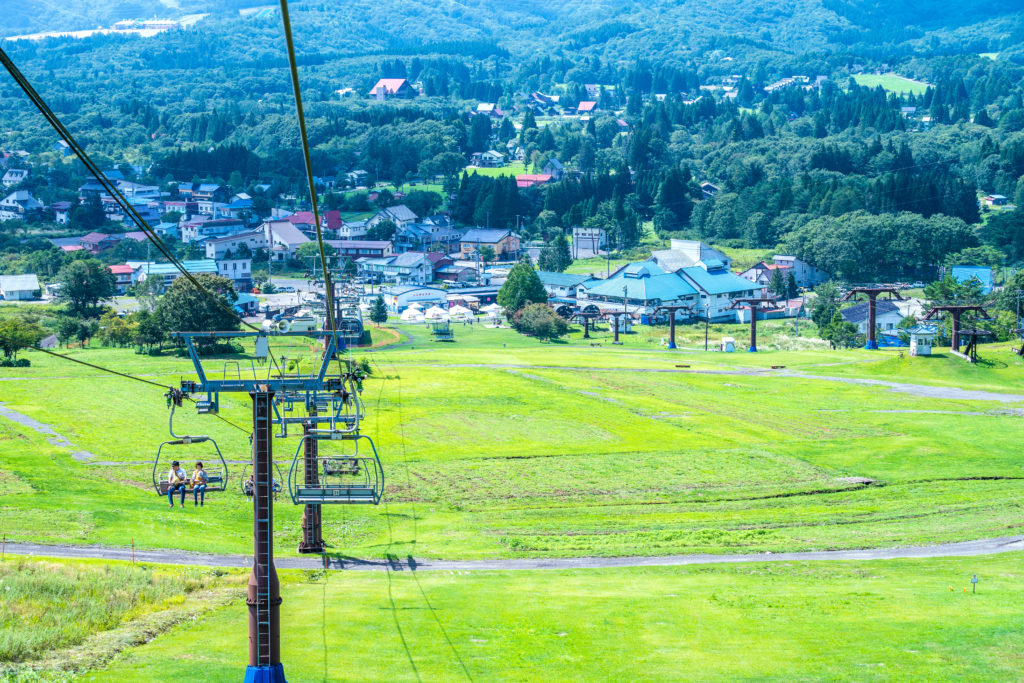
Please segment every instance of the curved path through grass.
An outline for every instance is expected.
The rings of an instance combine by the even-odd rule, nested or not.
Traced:
[[[589,569],[719,564],[808,561],[913,559],[991,555],[1024,550],[1024,535],[935,545],[851,550],[723,555],[701,554],[636,557],[592,557],[480,560],[476,561],[422,560],[392,556],[385,560],[371,560],[339,556],[296,558],[277,558],[274,563],[281,569],[317,569],[325,566],[332,570],[451,571],[496,571],[552,569]],[[25,543],[6,543],[6,552],[10,554],[46,557],[130,560],[147,563],[228,567],[249,567],[252,563],[252,556],[207,554],[178,551],[138,551],[100,546],[62,546]]]

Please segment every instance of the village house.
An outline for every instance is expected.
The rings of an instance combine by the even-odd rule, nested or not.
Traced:
[[[476,228],[467,231],[460,241],[460,251],[463,259],[475,259],[481,247],[488,246],[493,249],[498,260],[513,260],[518,258],[520,250],[520,237],[511,230],[503,229],[492,229]]]
[[[136,281],[136,270],[127,264],[108,265],[108,270],[115,276],[115,285],[117,294],[124,295],[127,291]]]
[[[30,171],[23,169],[13,169],[8,169],[0,179],[0,182],[6,189],[19,184],[28,177]]]
[[[268,245],[266,231],[258,229],[224,237],[204,240],[205,254],[207,258],[219,260],[227,255],[238,255],[241,248],[247,247],[250,253],[260,249],[266,249]]]
[[[178,183],[177,188],[179,197],[183,199],[197,201],[209,201],[226,202],[230,188],[214,183],[192,183]]]
[[[434,280],[434,265],[427,253],[410,251],[396,255],[374,258],[363,257],[357,260],[357,274],[368,281],[377,283],[382,282],[389,282],[399,284],[426,284]]]
[[[811,264],[791,255],[774,255],[773,260],[774,264],[781,267],[790,269],[786,272],[792,272],[797,285],[800,287],[809,289],[817,286],[831,279],[831,275]]]
[[[564,166],[559,159],[553,157],[547,161],[542,170],[542,173],[551,177],[551,180],[559,180],[564,176],[565,170]]]
[[[389,207],[380,210],[372,217],[366,221],[366,228],[372,228],[382,221],[389,220],[399,227],[416,222],[418,218],[416,214],[403,204]]]
[[[506,163],[506,155],[493,150],[489,150],[484,152],[478,152],[471,155],[470,162],[472,166],[484,168],[491,168],[504,167]]]
[[[50,208],[52,211],[54,216],[54,220],[57,224],[66,225],[69,221],[72,208],[72,203],[67,201],[62,201],[58,202],[54,202]]]
[[[394,244],[396,252],[415,251],[431,251],[440,250],[447,254],[452,248],[457,246],[462,238],[463,231],[453,226],[447,221],[412,223],[399,228],[394,239]]]
[[[182,242],[188,242],[197,241],[234,235],[246,231],[245,223],[237,219],[213,219],[202,216],[198,216],[192,219],[179,223]]]
[[[43,204],[36,200],[28,190],[18,190],[11,193],[0,202],[0,221],[9,220],[23,220],[34,213],[40,212],[43,208]]]
[[[491,118],[500,120],[505,115],[503,111],[499,109],[496,103],[491,103],[479,102],[474,113],[490,116]]]
[[[904,316],[895,302],[878,298],[876,302],[876,313],[875,324],[876,330],[884,333],[897,330]],[[867,334],[869,315],[869,302],[863,302],[841,310],[841,314],[843,321],[855,324],[858,334]]]
[[[294,258],[297,249],[303,244],[310,242],[311,240],[287,220],[276,220],[263,223],[263,228],[268,248],[272,250],[273,260],[282,261]]]
[[[580,101],[577,107],[577,112],[580,114],[590,114],[599,111],[598,107],[598,103],[595,101]]]
[[[607,246],[607,236],[605,230],[600,228],[591,228],[580,226],[574,226],[572,229],[572,245],[574,258],[580,258],[580,253],[597,254],[597,252]]]
[[[172,263],[146,263],[139,266],[136,278],[138,282],[146,281],[150,278],[157,278],[160,284],[159,289],[162,294],[172,282],[182,275],[181,271]],[[181,262],[181,266],[189,273],[194,275],[204,273],[218,275],[218,268],[216,262],[210,259],[203,260],[186,260]]]
[[[251,258],[230,258],[228,259],[221,259],[216,261],[217,269],[217,274],[232,281],[235,287],[236,291],[249,291],[252,287]]]
[[[406,79],[389,78],[379,79],[371,89],[369,93],[370,98],[380,101],[393,98],[414,98],[418,93]]]
[[[538,271],[537,274],[542,284],[550,297],[555,298],[576,298],[580,287],[584,283],[593,279],[590,275],[573,274],[545,271]]]
[[[0,299],[11,301],[31,300],[40,298],[41,288],[36,274],[24,274],[22,275],[14,275],[0,276]]]
[[[95,232],[91,232],[79,239],[79,245],[91,254],[98,254],[116,245],[119,240],[116,236],[110,234]]]
[[[349,240],[358,239],[366,236],[368,230],[366,220],[359,220],[357,221],[343,221],[339,227],[335,232],[335,236],[340,240]]]
[[[325,244],[334,248],[340,257],[356,259],[364,257],[373,258],[380,258],[394,254],[394,244],[390,241],[358,240],[325,240]]]

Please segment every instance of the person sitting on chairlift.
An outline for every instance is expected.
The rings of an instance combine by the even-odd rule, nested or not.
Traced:
[[[196,462],[195,469],[192,475],[191,480],[193,488],[194,498],[194,505],[199,506],[203,506],[205,498],[205,493],[209,479],[208,474],[204,471],[202,462]]]
[[[180,507],[184,508],[184,501],[187,484],[187,474],[181,467],[179,461],[175,460],[172,463],[168,476],[168,482],[167,493],[171,509],[173,509],[173,497],[175,492],[180,492]]]

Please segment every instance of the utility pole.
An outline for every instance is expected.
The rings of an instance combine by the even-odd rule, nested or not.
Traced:
[[[709,328],[710,306],[710,302],[706,300],[705,305],[705,339],[704,350],[707,351],[709,350]]]

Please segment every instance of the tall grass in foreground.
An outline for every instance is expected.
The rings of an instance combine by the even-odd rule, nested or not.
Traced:
[[[0,564],[0,664],[30,661],[47,652],[77,645],[94,633],[111,629],[163,603],[169,605],[185,601],[186,597],[206,584],[200,572],[186,573],[183,579],[171,578],[144,567],[71,565],[34,561],[17,561]]]

